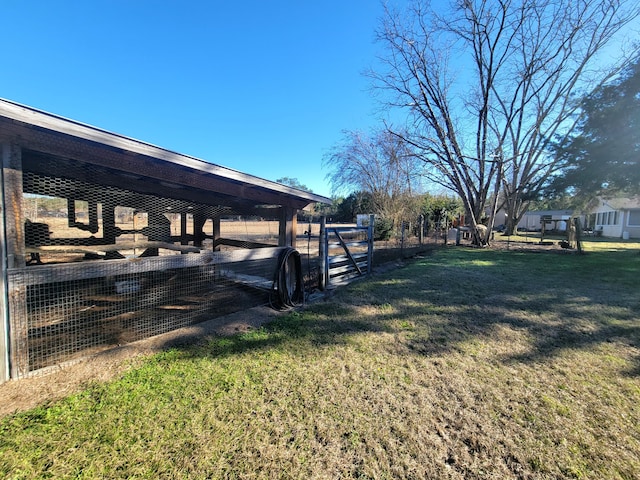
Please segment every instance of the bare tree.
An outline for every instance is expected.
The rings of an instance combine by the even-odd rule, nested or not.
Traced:
[[[409,146],[398,136],[391,133],[384,128],[369,135],[358,131],[344,131],[342,141],[333,147],[323,159],[324,165],[330,168],[330,172],[327,176],[334,192],[356,190],[370,193],[375,213],[395,222],[400,221],[408,208],[413,205],[413,193],[421,176]]]
[[[632,48],[605,69],[599,66],[606,49],[640,13],[637,2],[618,0],[463,0],[452,2],[445,15],[432,11],[423,0],[416,0],[405,16],[388,9],[378,35],[386,48],[383,70],[372,73],[377,86],[392,93],[388,104],[409,111],[408,134],[395,133],[413,146],[428,167],[431,179],[457,193],[464,203],[468,220],[475,230],[486,211],[488,198],[503,198],[509,221],[508,229],[513,229],[545,181],[558,168],[547,147],[553,137],[569,135],[577,119],[578,103],[573,99],[614,75],[638,47]],[[490,227],[485,238],[476,237],[479,243],[487,243]],[[497,203],[491,207],[491,214],[498,208]]]

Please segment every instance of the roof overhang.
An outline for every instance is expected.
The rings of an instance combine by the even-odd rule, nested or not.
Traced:
[[[103,169],[107,178],[110,173],[112,182],[134,183],[147,191],[163,187],[171,191],[174,197],[194,202],[194,196],[208,204],[224,204],[243,209],[267,206],[280,206],[301,209],[312,203],[332,203],[329,198],[260,178],[140,141],[6,100],[0,98],[0,139],[17,143],[33,158],[51,155],[69,162],[79,162]]]

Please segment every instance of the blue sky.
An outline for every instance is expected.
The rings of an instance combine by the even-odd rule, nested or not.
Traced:
[[[244,1],[192,0],[188,2],[161,0],[0,0],[3,37],[0,48],[3,66],[0,78],[0,97],[273,181],[284,176],[294,177],[320,195],[331,195],[321,157],[342,137],[341,130],[367,129],[379,123],[378,107],[370,91],[370,81],[361,73],[374,64],[379,47],[373,39],[383,8],[379,0],[250,0]]]

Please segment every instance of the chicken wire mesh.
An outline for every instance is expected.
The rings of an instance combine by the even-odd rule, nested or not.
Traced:
[[[21,216],[24,220],[24,264],[8,271],[9,308],[12,326],[14,360],[20,363],[18,376],[94,353],[100,350],[162,333],[245,308],[268,303],[271,284],[278,261],[279,222],[276,215],[270,218],[225,205],[214,205],[172,196],[172,187],[158,184],[153,188],[136,189],[136,183],[103,168],[56,158],[25,154],[23,158]]]

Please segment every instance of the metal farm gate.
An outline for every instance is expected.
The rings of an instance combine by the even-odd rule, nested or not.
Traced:
[[[375,216],[371,215],[367,226],[344,226],[326,225],[326,221],[323,217],[320,229],[321,288],[328,288],[338,285],[356,277],[365,275],[370,273],[372,268],[374,221]]]

